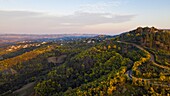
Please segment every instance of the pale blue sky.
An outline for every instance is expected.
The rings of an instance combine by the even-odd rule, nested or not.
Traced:
[[[170,5],[170,0],[0,0],[0,33],[20,33],[25,34],[23,33],[32,34],[56,34],[69,33],[67,34],[76,33],[87,33],[110,34],[118,34],[122,32],[128,31],[135,28],[139,26],[154,26],[160,28],[169,29],[170,21],[169,23],[170,17],[170,11],[169,13]]]

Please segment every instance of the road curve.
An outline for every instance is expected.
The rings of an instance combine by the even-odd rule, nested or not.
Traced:
[[[156,61],[154,60],[156,60],[154,56],[155,55],[151,53],[146,50],[142,47],[136,44],[122,41],[116,41],[118,42],[132,45],[140,49],[141,50],[145,51],[149,53],[151,58],[150,59],[151,62],[153,62],[153,66],[154,65],[161,68],[165,69],[170,70],[170,67],[164,66],[160,64],[156,63]]]
[[[152,61],[155,66],[169,70],[170,70],[170,68],[169,67],[158,64],[155,62],[155,58],[153,54],[149,52],[142,47],[136,44],[122,41],[118,41],[116,42],[122,43],[129,44],[134,46],[140,49],[141,50],[145,51],[149,53],[151,58],[150,59],[151,63]],[[131,80],[134,78],[136,79],[140,79],[136,77],[135,78],[132,74],[132,70],[128,70],[126,73]],[[168,84],[161,84],[149,82],[149,84],[160,86],[166,87],[170,87],[170,84],[166,85]],[[140,78],[141,79],[144,80],[149,81],[152,79],[148,79]]]

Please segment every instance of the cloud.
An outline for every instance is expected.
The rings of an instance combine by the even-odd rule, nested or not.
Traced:
[[[0,16],[1,18],[8,17],[6,18],[10,17],[14,17],[10,19],[18,18],[22,18],[29,17],[40,16],[44,14],[39,12],[26,11],[22,11],[10,10],[0,10]]]
[[[60,17],[59,19],[63,21],[61,22],[68,23],[74,25],[83,25],[81,26],[89,25],[93,25],[107,23],[120,23],[125,22],[130,20],[135,16],[133,15],[116,15],[109,13],[95,13],[79,12],[75,12],[74,14],[66,16]]]
[[[21,31],[24,32],[26,31],[31,32],[44,31],[42,32],[57,31],[62,31],[64,30],[68,32],[71,31],[75,31],[87,26],[91,26],[95,25],[104,24],[113,23],[113,24],[126,22],[131,20],[136,16],[134,15],[115,15],[111,13],[99,13],[81,12],[76,12],[73,14],[62,16],[49,15],[44,13],[39,12],[21,11],[8,11],[0,10],[0,32],[4,31],[7,32]]]

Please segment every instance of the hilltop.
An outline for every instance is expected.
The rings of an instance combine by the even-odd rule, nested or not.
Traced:
[[[120,40],[123,41],[133,42],[142,45],[140,46],[145,46],[151,48],[164,49],[168,51],[169,49],[170,51],[170,31],[166,30],[158,29],[154,27],[148,28],[150,27],[143,27],[145,28],[139,27],[137,29],[121,34],[119,37]]]

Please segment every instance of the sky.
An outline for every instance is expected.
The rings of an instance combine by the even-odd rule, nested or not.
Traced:
[[[0,0],[0,34],[76,34],[74,33],[81,34],[105,34],[114,35],[129,31],[134,29],[140,26],[144,27],[147,26],[151,27],[153,26],[157,28],[165,29],[169,29],[170,25],[170,11],[169,13],[170,7],[170,0]]]

